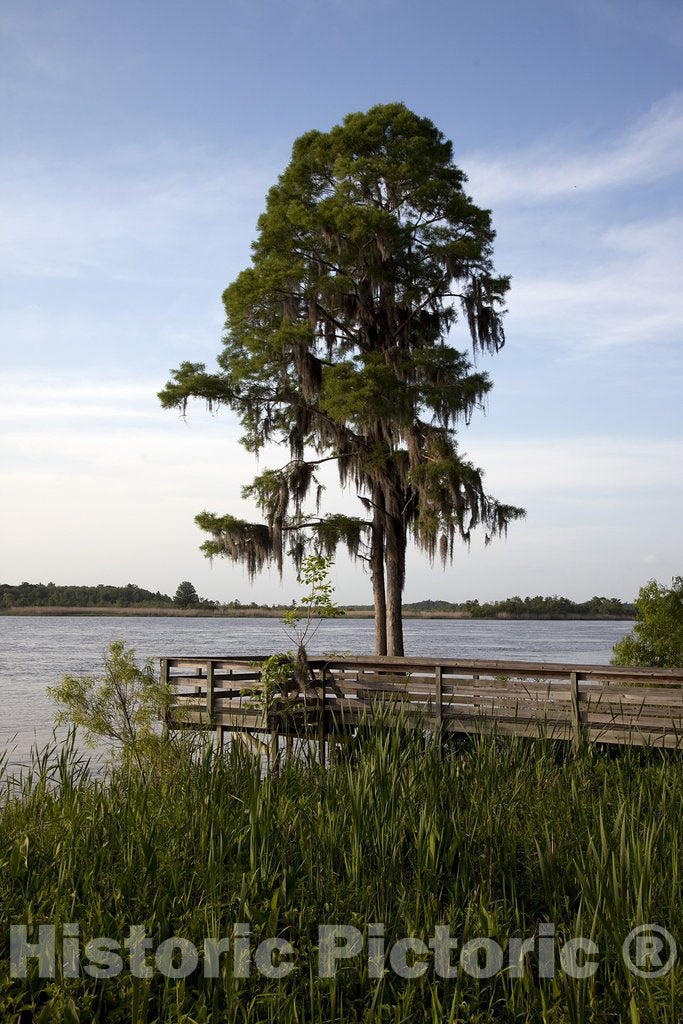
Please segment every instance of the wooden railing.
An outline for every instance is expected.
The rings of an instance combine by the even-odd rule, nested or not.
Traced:
[[[293,685],[286,696],[264,694],[260,667],[263,657],[161,658],[161,678],[172,683],[175,696],[167,723],[170,728],[211,726],[222,739],[225,733],[278,736],[305,733],[319,740],[323,752],[325,739],[360,725],[381,705],[389,722],[398,714],[418,728],[430,729],[440,734],[490,732],[571,741],[576,748],[584,741],[676,748],[683,746],[683,670],[503,661],[373,657],[310,657],[311,682],[302,689]]]

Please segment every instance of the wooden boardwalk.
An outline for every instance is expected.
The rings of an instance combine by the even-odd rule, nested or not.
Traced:
[[[276,757],[280,737],[314,740],[324,761],[326,747],[333,754],[337,738],[350,735],[382,706],[385,721],[397,721],[399,716],[415,727],[441,735],[491,732],[568,741],[577,749],[584,741],[675,748],[683,747],[683,670],[504,661],[373,657],[309,657],[311,685],[290,689],[287,695],[264,695],[260,666],[264,658],[246,656],[221,658],[161,658],[161,678],[172,683],[174,698],[167,720],[169,728],[213,728],[221,740],[232,733]]]

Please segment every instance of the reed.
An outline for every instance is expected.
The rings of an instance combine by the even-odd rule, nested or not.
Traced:
[[[588,1022],[678,1022],[683,1014],[683,977],[679,966],[655,981],[631,976],[621,959],[621,942],[636,924],[658,923],[683,940],[682,861],[683,773],[680,755],[630,749],[610,753],[591,747],[575,758],[553,743],[491,736],[460,740],[441,756],[436,744],[409,730],[384,729],[379,720],[352,753],[328,768],[287,760],[277,778],[263,779],[259,764],[237,746],[180,748],[171,770],[159,771],[147,785],[131,768],[98,775],[79,757],[73,744],[35,754],[32,769],[16,780],[4,773],[0,826],[0,1019],[4,1021],[219,1022],[299,1024],[306,1022]],[[185,979],[133,979],[127,971],[107,981],[86,978],[10,979],[7,924],[79,922],[83,942],[98,935],[124,939],[131,924],[143,924],[154,945],[175,934],[201,946],[206,936],[229,936],[236,921],[248,921],[254,940],[278,934],[296,949],[296,969],[282,981],[235,977],[228,956],[217,979],[204,979],[201,968]],[[448,924],[454,937],[490,936],[506,948],[511,936],[531,936],[548,920],[556,924],[558,946],[574,935],[589,935],[600,948],[600,968],[592,979],[537,978],[533,953],[524,977],[514,978],[506,967],[492,979],[438,978],[431,968],[419,979],[402,979],[389,970],[380,980],[370,977],[366,956],[344,962],[335,980],[317,977],[317,925],[347,923],[365,932],[370,922],[385,923],[387,949],[402,936],[430,937],[437,924]]]

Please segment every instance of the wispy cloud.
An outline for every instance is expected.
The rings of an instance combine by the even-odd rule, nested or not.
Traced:
[[[37,401],[65,400],[70,403],[93,402],[114,402],[118,404],[127,404],[147,401],[154,392],[152,383],[147,384],[142,382],[134,383],[129,380],[112,381],[92,380],[75,382],[66,378],[61,378],[54,374],[45,375],[42,379],[36,379],[35,375],[17,374],[9,378],[5,377],[0,383],[0,410],[10,400],[14,400],[30,413],[33,403]]]
[[[478,200],[493,204],[524,201],[546,201],[578,194],[599,192],[639,183],[652,182],[683,171],[683,93],[678,92],[654,106],[647,115],[626,131],[606,143],[591,145],[585,142],[576,150],[570,149],[565,140],[550,141],[494,159],[484,154],[474,154],[461,160],[469,176],[472,191]]]
[[[683,232],[683,216],[663,220],[634,222],[608,228],[596,237],[590,260],[578,259],[576,265],[553,273],[519,274],[515,280],[510,302],[512,322],[516,331],[528,336],[562,340],[573,349],[629,343],[657,343],[683,340],[683,292],[679,284],[683,278],[683,253],[680,242]]]
[[[241,430],[227,409],[215,416],[196,406],[186,423],[158,406],[152,382],[111,381],[74,381],[54,375],[34,383],[20,376],[0,383],[0,407],[5,468],[17,474],[33,473],[36,465],[54,467],[55,475],[60,473],[60,460],[65,458],[98,489],[116,469],[115,479],[128,481],[145,469],[144,460],[153,459],[155,475],[176,487],[178,481],[224,480],[224,470],[239,471],[246,483],[255,470],[253,457],[236,443]],[[648,437],[635,433],[631,439],[610,435],[529,439],[525,437],[463,437],[470,458],[485,466],[493,492],[612,490],[635,492],[658,487],[670,492],[678,480],[677,467],[683,464],[683,439]],[[339,502],[336,470],[327,466],[323,475],[332,506]],[[101,425],[111,421],[106,465],[102,465]],[[263,454],[263,466],[282,462],[282,452],[275,446]],[[132,423],[120,422],[141,417],[157,420],[142,432]],[[51,418],[51,431],[45,432],[43,418]],[[240,500],[231,489],[230,501]]]
[[[49,420],[53,428],[63,422],[88,420],[91,426],[114,421],[146,419],[159,421],[161,417],[159,404],[154,402],[154,384],[134,384],[125,380],[119,383],[83,382],[78,384],[53,378],[42,381],[14,377],[0,382],[0,421],[6,433],[18,427],[31,429],[44,420]]]
[[[252,479],[253,459],[215,424],[165,422],[143,431],[112,416],[106,435],[95,429],[97,420],[70,423],[67,417],[56,417],[47,431],[42,423],[31,423],[28,411],[24,421],[0,432],[0,459],[4,491],[0,518],[3,534],[20,540],[3,550],[1,573],[7,580],[34,579],[126,582],[130,579],[172,592],[179,579],[190,578],[208,596],[273,601],[279,592],[287,602],[298,590],[291,580],[282,591],[275,573],[263,575],[252,587],[239,567],[219,561],[212,570],[197,551],[203,538],[192,519],[202,507],[256,519],[260,513],[240,498],[240,486]],[[487,468],[487,483],[493,494],[528,505],[529,519],[515,526],[508,541],[483,550],[478,538],[470,552],[463,546],[457,551],[455,568],[443,574],[428,570],[422,557],[411,551],[408,600],[429,596],[501,596],[517,592],[569,592],[584,597],[594,592],[617,592],[629,597],[650,572],[666,578],[680,548],[680,538],[653,531],[646,521],[656,507],[674,520],[683,500],[675,472],[683,459],[683,442],[638,437],[628,444],[619,436],[536,441],[506,437],[473,443],[469,454]],[[340,554],[338,570],[340,600],[368,601],[369,581]],[[326,476],[325,509],[359,511],[353,494],[340,501],[332,470]],[[139,407],[140,395],[118,386],[98,392],[104,403],[119,395],[123,407]],[[66,389],[77,404],[86,404],[83,391]],[[656,551],[656,561],[643,568],[642,559]],[[48,402],[54,395],[54,382],[42,393]]]
[[[564,503],[574,494],[576,500],[584,503],[593,499],[602,500],[610,492],[619,494],[622,501],[654,492],[670,500],[674,494],[683,500],[683,485],[678,468],[683,462],[683,440],[640,437],[600,436],[596,437],[529,440],[525,438],[498,438],[471,445],[470,455],[486,467],[488,483],[493,493],[514,494],[516,500],[524,501],[527,494],[533,497],[534,505],[540,493],[547,497],[559,493]]]
[[[162,409],[157,396],[160,386],[159,380],[127,380],[77,379],[53,374],[31,377],[21,374],[12,374],[0,380],[0,417],[2,448],[5,457],[16,462],[17,453],[29,451],[36,445],[36,454],[41,457],[56,444],[66,457],[67,452],[94,452],[108,430],[115,434],[122,453],[128,443],[132,449],[148,446],[167,446],[164,456],[167,467],[173,467],[177,457],[176,446],[204,443],[204,438],[226,444],[226,433],[236,443],[238,431],[237,421],[227,409],[212,413],[200,402],[195,403],[186,419],[176,412]],[[238,454],[244,459],[248,458],[242,448],[237,447]],[[37,444],[38,437],[45,435],[45,444]],[[146,421],[143,430],[138,420]],[[96,459],[92,468],[97,469]]]
[[[275,175],[267,160],[247,164],[244,159],[199,151],[181,152],[178,146],[162,143],[143,151],[116,151],[89,162],[67,162],[49,165],[36,160],[8,160],[0,163],[0,217],[3,227],[0,249],[0,272],[12,276],[130,280],[138,284],[161,279],[188,282],[199,281],[207,261],[215,259],[219,244],[227,254],[237,242],[244,258],[266,190]],[[187,259],[190,249],[196,251],[193,258]]]

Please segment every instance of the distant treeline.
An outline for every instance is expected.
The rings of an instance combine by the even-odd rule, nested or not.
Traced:
[[[76,585],[60,586],[53,583],[44,584],[40,583],[34,584],[24,582],[18,585],[0,584],[0,608],[19,607],[133,607],[137,606],[158,607],[172,606],[174,602],[170,596],[157,592],[152,592],[131,584],[122,587],[105,585],[89,586],[80,586]]]
[[[596,596],[585,602],[576,602],[560,596],[523,598],[517,596],[499,601],[481,603],[477,600],[456,603],[443,600],[426,600],[404,604],[405,612],[456,613],[474,618],[494,618],[499,617],[522,618],[610,617],[633,618],[636,605],[616,599]],[[116,608],[146,607],[153,608],[172,607],[178,603],[168,595],[143,589],[132,583],[122,587],[105,585],[91,586],[59,586],[53,583],[43,584],[24,583],[17,585],[0,584],[0,609],[33,607]],[[260,608],[276,611],[292,606],[283,604],[260,605],[255,602],[241,603],[238,599],[227,602],[218,602],[201,599],[192,607],[199,609],[253,610]],[[346,606],[358,611],[371,611],[370,605]]]
[[[595,596],[584,602],[577,602],[557,595],[549,597],[538,596],[522,598],[517,596],[498,601],[481,603],[477,600],[458,603],[443,601],[425,600],[404,605],[405,610],[432,612],[456,612],[467,613],[473,618],[487,618],[504,616],[517,617],[536,617],[559,618],[578,616],[595,617],[633,617],[636,609],[634,603],[624,602],[619,599]]]

